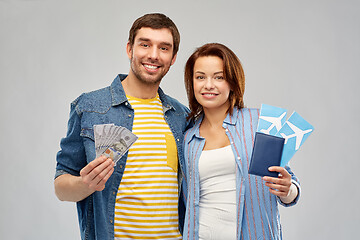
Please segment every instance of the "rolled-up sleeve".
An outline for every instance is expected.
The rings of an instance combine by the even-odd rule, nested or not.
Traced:
[[[60,150],[57,154],[56,158],[57,162],[55,177],[56,178],[61,175],[65,174],[69,174],[73,175],[78,176],[80,171],[86,164],[86,156],[82,137],[80,136],[81,128],[81,116],[77,113],[76,108],[76,100],[71,105],[70,115],[68,123],[68,127],[66,137],[62,138],[60,144]]]
[[[292,171],[289,166],[285,166],[285,168],[289,173],[290,174],[292,179],[291,180],[293,184],[297,187],[298,193],[295,199],[290,203],[283,203],[280,199],[278,196],[278,200],[279,204],[284,205],[282,206],[289,207],[295,205],[298,201],[300,197],[301,191],[300,183],[298,178],[296,176]]]

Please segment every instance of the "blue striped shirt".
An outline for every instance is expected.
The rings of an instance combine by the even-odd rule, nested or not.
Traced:
[[[300,188],[298,179],[293,173],[287,165],[285,168],[291,174],[293,183],[298,187],[299,193],[295,200],[289,204],[282,203],[278,197],[270,193],[268,188],[262,178],[258,176],[250,175],[248,172],[254,140],[255,133],[259,117],[259,110],[243,108],[241,109],[234,108],[233,115],[228,114],[223,123],[224,128],[231,144],[237,166],[236,171],[237,235],[237,240],[258,239],[282,239],[280,220],[278,208],[278,204],[286,206],[292,206],[298,201],[300,194]],[[195,123],[193,127],[186,132],[184,140],[184,145],[185,163],[183,187],[186,206],[186,210],[183,239],[189,239],[193,240],[198,239],[199,231],[199,178],[198,161],[205,144],[205,139],[200,136],[199,129],[202,118],[201,116]]]

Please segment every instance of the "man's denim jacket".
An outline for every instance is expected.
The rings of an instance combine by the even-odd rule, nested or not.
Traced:
[[[71,110],[68,125],[67,136],[61,140],[60,146],[61,148],[57,155],[57,165],[55,178],[63,174],[68,174],[79,176],[80,170],[90,162],[95,159],[95,148],[93,126],[97,124],[107,124],[111,123],[132,130],[134,115],[134,111],[128,101],[122,86],[121,81],[125,79],[126,75],[119,74],[110,86],[99,90],[83,94],[71,104]],[[116,194],[122,178],[126,163],[127,157],[126,153],[116,164],[114,172],[107,182],[104,190],[95,192],[85,199],[77,203],[78,216],[81,234],[81,239],[100,239],[102,240],[114,238],[114,214]],[[178,151],[179,166],[179,182],[181,183],[184,157],[183,150],[183,137],[187,123],[186,118],[188,113],[188,109],[176,100],[164,94],[160,87],[158,93],[163,106],[165,120],[168,124],[172,132],[176,142]],[[182,225],[184,211],[182,199],[179,199],[179,209],[180,229]]]

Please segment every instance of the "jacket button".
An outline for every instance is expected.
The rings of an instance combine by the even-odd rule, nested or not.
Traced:
[[[124,166],[120,165],[119,164],[119,168],[122,168]]]
[[[129,113],[128,117],[131,118],[131,115]]]

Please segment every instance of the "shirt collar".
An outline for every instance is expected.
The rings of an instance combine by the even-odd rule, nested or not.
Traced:
[[[193,139],[195,138],[204,139],[204,138],[200,136],[200,132],[199,131],[200,125],[203,119],[203,114],[201,114],[195,122],[193,127],[187,132],[188,136],[188,137],[185,138],[188,139],[188,143]],[[234,107],[233,112],[230,116],[229,112],[223,122],[224,124],[235,125],[236,125],[237,121],[236,121],[239,115],[241,110],[236,107]]]
[[[232,125],[236,125],[236,123],[240,113],[239,114],[240,110],[236,107],[233,108],[233,113],[231,115],[228,113],[224,121],[224,123]]]
[[[200,132],[199,131],[200,125],[203,119],[203,114],[201,114],[196,120],[193,125],[192,128],[190,128],[186,134],[185,139],[189,139],[187,141],[188,144],[192,139],[196,138],[200,139],[204,139],[204,138],[200,136]]]

